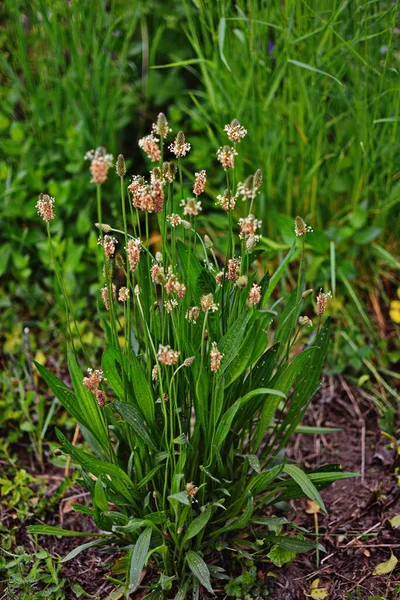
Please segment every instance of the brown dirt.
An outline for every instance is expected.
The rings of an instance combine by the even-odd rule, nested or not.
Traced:
[[[389,448],[388,439],[380,433],[377,414],[371,402],[363,397],[359,390],[351,388],[342,380],[334,382],[330,381],[313,403],[303,424],[318,426],[340,427],[342,432],[316,437],[299,435],[289,450],[289,456],[308,469],[330,462],[340,462],[345,471],[357,472],[364,476],[337,482],[321,493],[328,512],[327,516],[319,514],[320,543],[326,548],[327,554],[321,554],[321,566],[316,568],[316,554],[299,555],[295,561],[281,571],[274,600],[305,600],[310,591],[310,583],[319,577],[319,587],[325,587],[329,592],[329,600],[337,600],[346,598],[345,592],[366,600],[377,594],[387,599],[400,597],[400,593],[393,592],[395,585],[400,583],[399,569],[386,576],[373,576],[372,572],[377,564],[390,558],[392,552],[400,558],[400,530],[393,530],[388,520],[400,512],[400,491],[395,473],[396,463],[395,451]],[[306,500],[292,503],[296,522],[315,532],[314,516],[306,513],[308,505]]]

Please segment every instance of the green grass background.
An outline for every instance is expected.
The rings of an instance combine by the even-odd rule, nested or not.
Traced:
[[[62,265],[64,279],[83,318],[96,293],[96,270],[93,262],[95,199],[83,158],[84,151],[101,144],[114,153],[124,152],[131,172],[147,173],[149,166],[137,149],[137,139],[148,131],[159,110],[165,111],[174,130],[183,128],[193,148],[184,166],[190,170],[206,168],[219,185],[209,189],[208,212],[213,228],[221,227],[219,215],[211,208],[216,194],[224,188],[223,175],[218,173],[214,152],[226,139],[222,126],[237,117],[250,132],[239,148],[246,161],[240,179],[261,166],[265,178],[257,212],[263,221],[263,230],[272,265],[283,255],[293,236],[293,217],[300,213],[316,230],[309,243],[314,255],[308,266],[309,282],[335,292],[334,311],[339,334],[349,332],[353,346],[340,335],[335,347],[334,362],[363,370],[367,359],[388,368],[398,360],[398,350],[377,325],[371,297],[375,296],[385,320],[397,288],[400,185],[399,106],[400,35],[398,27],[399,2],[380,2],[373,0],[263,0],[163,2],[159,1],[97,0],[86,2],[55,0],[5,0],[1,5],[0,214],[1,223],[0,298],[7,348],[12,349],[23,324],[46,328],[58,300],[54,296],[45,235],[34,210],[38,192],[47,191],[56,197],[58,218],[54,225],[57,253]],[[118,225],[120,217],[116,184],[111,180],[105,185],[106,217]],[[286,288],[294,283],[286,278]]]

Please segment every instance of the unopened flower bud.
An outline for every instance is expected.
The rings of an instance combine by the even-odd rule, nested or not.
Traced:
[[[160,167],[154,167],[152,170],[151,175],[152,173],[152,178],[156,180],[160,180],[162,176],[162,175]]]
[[[313,232],[312,226],[308,226],[300,216],[296,216],[295,219],[295,232],[296,236],[303,236],[307,233],[309,233]]]
[[[110,279],[111,281],[113,274],[113,269],[112,264],[110,260],[106,260],[104,264],[104,268],[103,270],[105,279],[108,280]]]
[[[104,223],[95,223],[95,224],[97,228],[105,233],[109,233],[112,229],[113,228],[109,225]]]
[[[302,327],[307,326],[312,327],[312,322],[310,318],[306,316],[300,316],[298,320],[298,323],[300,327]]]
[[[241,289],[243,289],[247,287],[248,283],[248,278],[246,275],[242,275],[240,276],[239,276],[236,282],[237,287],[238,287]]]
[[[119,177],[123,177],[126,173],[126,166],[124,157],[121,153],[120,155],[119,153],[116,165],[116,172]]]
[[[303,301],[304,300],[310,297],[314,292],[314,290],[312,289],[308,289],[303,292],[301,297],[302,297]]]
[[[157,121],[153,126],[153,131],[158,135],[163,136],[161,137],[166,137],[171,130],[168,125],[168,122],[166,117],[164,113],[159,113],[158,118],[157,116]]]
[[[257,244],[259,240],[259,236],[253,235],[255,234],[251,234],[247,237],[246,242],[246,250],[248,250],[249,251],[254,249]]]
[[[186,367],[190,367],[193,363],[195,360],[195,356],[193,356],[186,359],[185,358],[184,364]]]
[[[214,245],[212,241],[209,237],[210,236],[206,235],[204,237],[204,241],[206,248],[210,249],[213,248]]]
[[[176,176],[177,170],[177,166],[175,162],[174,161],[170,161],[169,164],[169,171],[171,175]]]
[[[125,263],[123,258],[121,254],[120,253],[116,253],[115,258],[115,263],[117,267],[118,268],[124,271],[125,271]]]
[[[254,181],[253,179],[254,187],[259,188],[261,187],[263,179],[263,177],[261,169],[257,169],[257,170],[254,175]]]

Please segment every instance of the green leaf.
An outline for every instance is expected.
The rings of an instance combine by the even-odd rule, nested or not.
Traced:
[[[243,311],[236,321],[232,325],[219,342],[218,347],[219,351],[224,355],[219,373],[221,377],[235,357],[241,344],[249,322],[251,315],[250,311]]]
[[[174,68],[176,67],[185,66],[193,64],[197,64],[203,62],[213,64],[212,62],[207,60],[203,58],[196,58],[192,59],[189,59],[161,65],[153,65],[148,68],[153,69]]]
[[[215,594],[211,586],[210,578],[210,574],[208,568],[206,564],[198,553],[191,550],[186,553],[186,560],[188,565],[190,569],[193,574],[203,587],[212,594]]]
[[[181,587],[179,587],[176,595],[174,599],[175,600],[186,600],[186,598],[189,588],[189,581],[184,582]]]
[[[173,500],[185,505],[189,505],[190,503],[187,495],[186,492],[182,491],[183,492],[178,492],[174,494],[168,496],[169,501]]]
[[[286,397],[284,393],[278,390],[274,390],[269,388],[261,388],[248,393],[243,398],[239,398],[226,412],[221,419],[216,432],[214,441],[214,445],[219,451],[229,432],[236,414],[241,406],[245,405],[249,400],[256,396],[261,396],[266,394],[279,396],[281,399]]]
[[[83,424],[87,428],[89,429],[87,422],[82,412],[81,406],[72,390],[66,386],[66,384],[55,376],[51,371],[34,360],[35,366],[42,377],[54,394],[64,407],[78,422]]]
[[[134,353],[131,353],[131,372],[132,382],[137,402],[141,411],[151,428],[155,422],[155,402],[149,382],[138,359]]]
[[[136,543],[131,556],[129,571],[129,593],[135,592],[139,585],[141,574],[143,569],[146,564],[146,558],[149,550],[152,533],[152,529],[147,527],[140,535]]]
[[[318,549],[323,552],[326,552],[326,550],[321,544],[314,542],[309,542],[303,539],[286,536],[267,535],[266,540],[270,541],[282,548],[289,551],[297,553],[303,552],[307,552],[313,549]]]
[[[271,560],[274,565],[278,567],[282,567],[284,563],[291,562],[296,556],[296,552],[292,552],[279,546],[280,545],[274,545],[271,549],[267,556]]]
[[[223,533],[236,530],[241,529],[247,526],[251,519],[253,513],[254,503],[253,496],[249,494],[246,489],[246,493],[242,495],[241,499],[247,495],[248,497],[246,507],[241,515],[233,519],[229,519],[228,523],[219,529],[213,532],[213,537],[216,537]],[[239,512],[241,508],[241,503],[238,503],[238,507],[237,512]]]
[[[247,491],[255,496],[267,490],[270,485],[282,470],[282,466],[278,465],[267,471],[257,475],[252,478],[248,484]]]
[[[375,255],[384,261],[385,264],[394,269],[400,269],[400,260],[389,252],[389,251],[377,244],[372,244],[372,249]]]
[[[212,510],[210,506],[207,506],[204,511],[201,512],[199,516],[194,519],[190,524],[184,536],[182,544],[184,544],[190,539],[194,537],[201,531],[204,529],[210,518],[212,513]]]
[[[296,379],[301,373],[306,363],[310,358],[318,349],[313,347],[302,351],[285,369],[277,373],[272,382],[275,390],[280,390],[286,395],[293,385]],[[278,396],[267,396],[264,401],[254,436],[253,453],[257,451],[265,436],[265,432],[273,417],[281,401]]]
[[[264,329],[273,317],[268,314],[254,321],[235,356],[226,369],[224,375],[224,389],[230,385],[241,375],[247,370],[250,365],[254,363],[265,350],[268,344],[267,332]]]
[[[330,78],[337,82],[338,84],[342,86],[343,85],[341,81],[332,75],[328,73],[310,65],[296,60],[290,59],[288,59],[288,62],[304,69],[317,73],[321,74]]]
[[[280,397],[284,399],[286,398],[286,394],[281,391],[275,389],[269,388],[259,388],[250,392],[241,398],[239,399],[241,404],[241,406],[245,405],[248,401],[254,397],[262,396],[267,394],[271,395],[275,395]]]
[[[73,446],[59,430],[56,430],[56,434],[62,445],[62,450],[67,454],[71,455],[84,469],[97,477],[105,475],[104,481],[116,492],[121,494],[130,503],[135,490],[132,482],[126,473],[118,466],[106,461],[102,461],[92,456]]]
[[[335,481],[353,477],[359,477],[358,473],[336,471],[328,472],[322,470],[317,472],[312,472],[307,474],[310,480],[318,490],[320,489],[324,489]],[[279,491],[280,486],[286,488],[279,497],[279,501],[285,501],[296,498],[301,497],[304,493],[301,487],[294,481],[288,481],[283,482],[281,481],[273,485],[272,488],[275,491]]]
[[[96,546],[98,546],[104,544],[103,540],[99,541],[93,541],[82,544],[75,548],[66,555],[61,561],[63,563],[70,561],[82,552],[89,548]]]
[[[231,69],[225,57],[224,52],[224,45],[226,25],[226,21],[225,17],[221,17],[218,27],[218,44],[220,57],[222,61],[228,70],[231,73]]]
[[[82,382],[83,377],[75,356],[72,350],[68,346],[67,357],[68,367],[76,397],[81,406],[82,413],[84,414],[87,425],[85,425],[98,441],[104,451],[109,447],[109,441],[105,421],[102,411],[98,404],[94,395],[86,389]]]
[[[266,301],[270,298],[284,272],[285,272],[287,266],[296,250],[296,239],[292,245],[289,251],[281,263],[278,268],[271,277],[268,288],[264,297],[263,306],[265,306]]]
[[[276,434],[275,438],[270,445],[275,447],[275,455],[283,448],[301,420],[311,399],[320,385],[320,379],[330,339],[330,321],[328,318],[315,341],[315,345],[318,349],[318,351],[306,357],[305,361],[301,363],[302,367],[301,371],[298,375],[296,383],[286,415],[276,428]],[[266,452],[270,449],[268,444],[262,452]]]
[[[297,466],[288,464],[283,467],[283,472],[287,473],[300,487],[306,496],[318,504],[323,512],[327,513],[327,512],[322,499],[318,491],[311,481],[309,477],[300,469]]]
[[[140,519],[134,518],[130,518],[127,524],[125,525],[117,525],[113,527],[113,531],[120,532],[128,533],[132,533],[143,527],[146,523],[145,521]]]
[[[125,404],[118,401],[114,401],[113,404],[116,410],[121,416],[132,428],[136,434],[150,446],[154,450],[158,450],[155,444],[151,438],[147,428],[144,420],[141,414],[137,409],[130,405]]]
[[[93,503],[99,510],[104,512],[108,511],[108,503],[107,499],[101,478],[100,476],[95,483],[94,490]]]
[[[306,426],[300,425],[295,428],[295,433],[299,434],[312,435],[325,435],[342,431],[343,430],[339,428],[327,427],[320,427]]]
[[[364,245],[368,244],[374,240],[381,235],[382,229],[375,227],[371,226],[356,232],[353,239],[356,244]]]
[[[117,361],[119,364],[120,357],[116,349],[108,344],[103,354],[102,361],[102,367],[103,371],[108,383],[118,398],[123,402],[125,398],[124,388],[121,376],[116,366]]]
[[[218,426],[213,443],[215,447],[219,450],[226,438],[229,432],[234,418],[241,404],[241,399],[238,399],[227,411],[223,416]]]
[[[197,302],[199,297],[204,294],[211,293],[214,291],[214,285],[208,272],[194,255],[182,242],[178,240],[177,247],[178,253],[182,268],[188,288],[191,292],[191,297],[194,303]]]
[[[63,529],[56,526],[44,525],[33,525],[26,527],[28,531],[33,534],[46,535],[52,535],[64,537],[108,537],[108,534],[100,534],[96,532],[78,532],[76,531]]]

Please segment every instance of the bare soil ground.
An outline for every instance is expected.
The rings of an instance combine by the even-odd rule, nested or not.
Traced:
[[[400,597],[393,589],[400,583],[400,575],[397,568],[391,575],[379,576],[371,575],[376,565],[389,559],[392,553],[400,558],[400,529],[394,530],[388,520],[400,512],[400,490],[395,472],[398,460],[395,451],[389,448],[388,440],[380,431],[377,414],[369,400],[365,399],[357,388],[350,388],[343,379],[329,382],[313,403],[308,411],[304,424],[334,427],[340,427],[341,431],[325,437],[298,436],[289,450],[289,455],[307,469],[331,462],[342,463],[344,471],[360,472],[360,477],[336,482],[321,493],[329,515],[318,514],[320,541],[328,553],[322,556],[320,567],[316,568],[316,556],[311,554],[299,555],[295,561],[281,571],[275,596],[276,600],[306,599],[312,581],[319,578],[319,587],[327,588],[329,600],[347,599],[346,592],[356,598],[367,599],[377,594],[386,599]],[[294,502],[295,521],[315,532],[314,515],[306,513],[308,505],[306,500]]]

